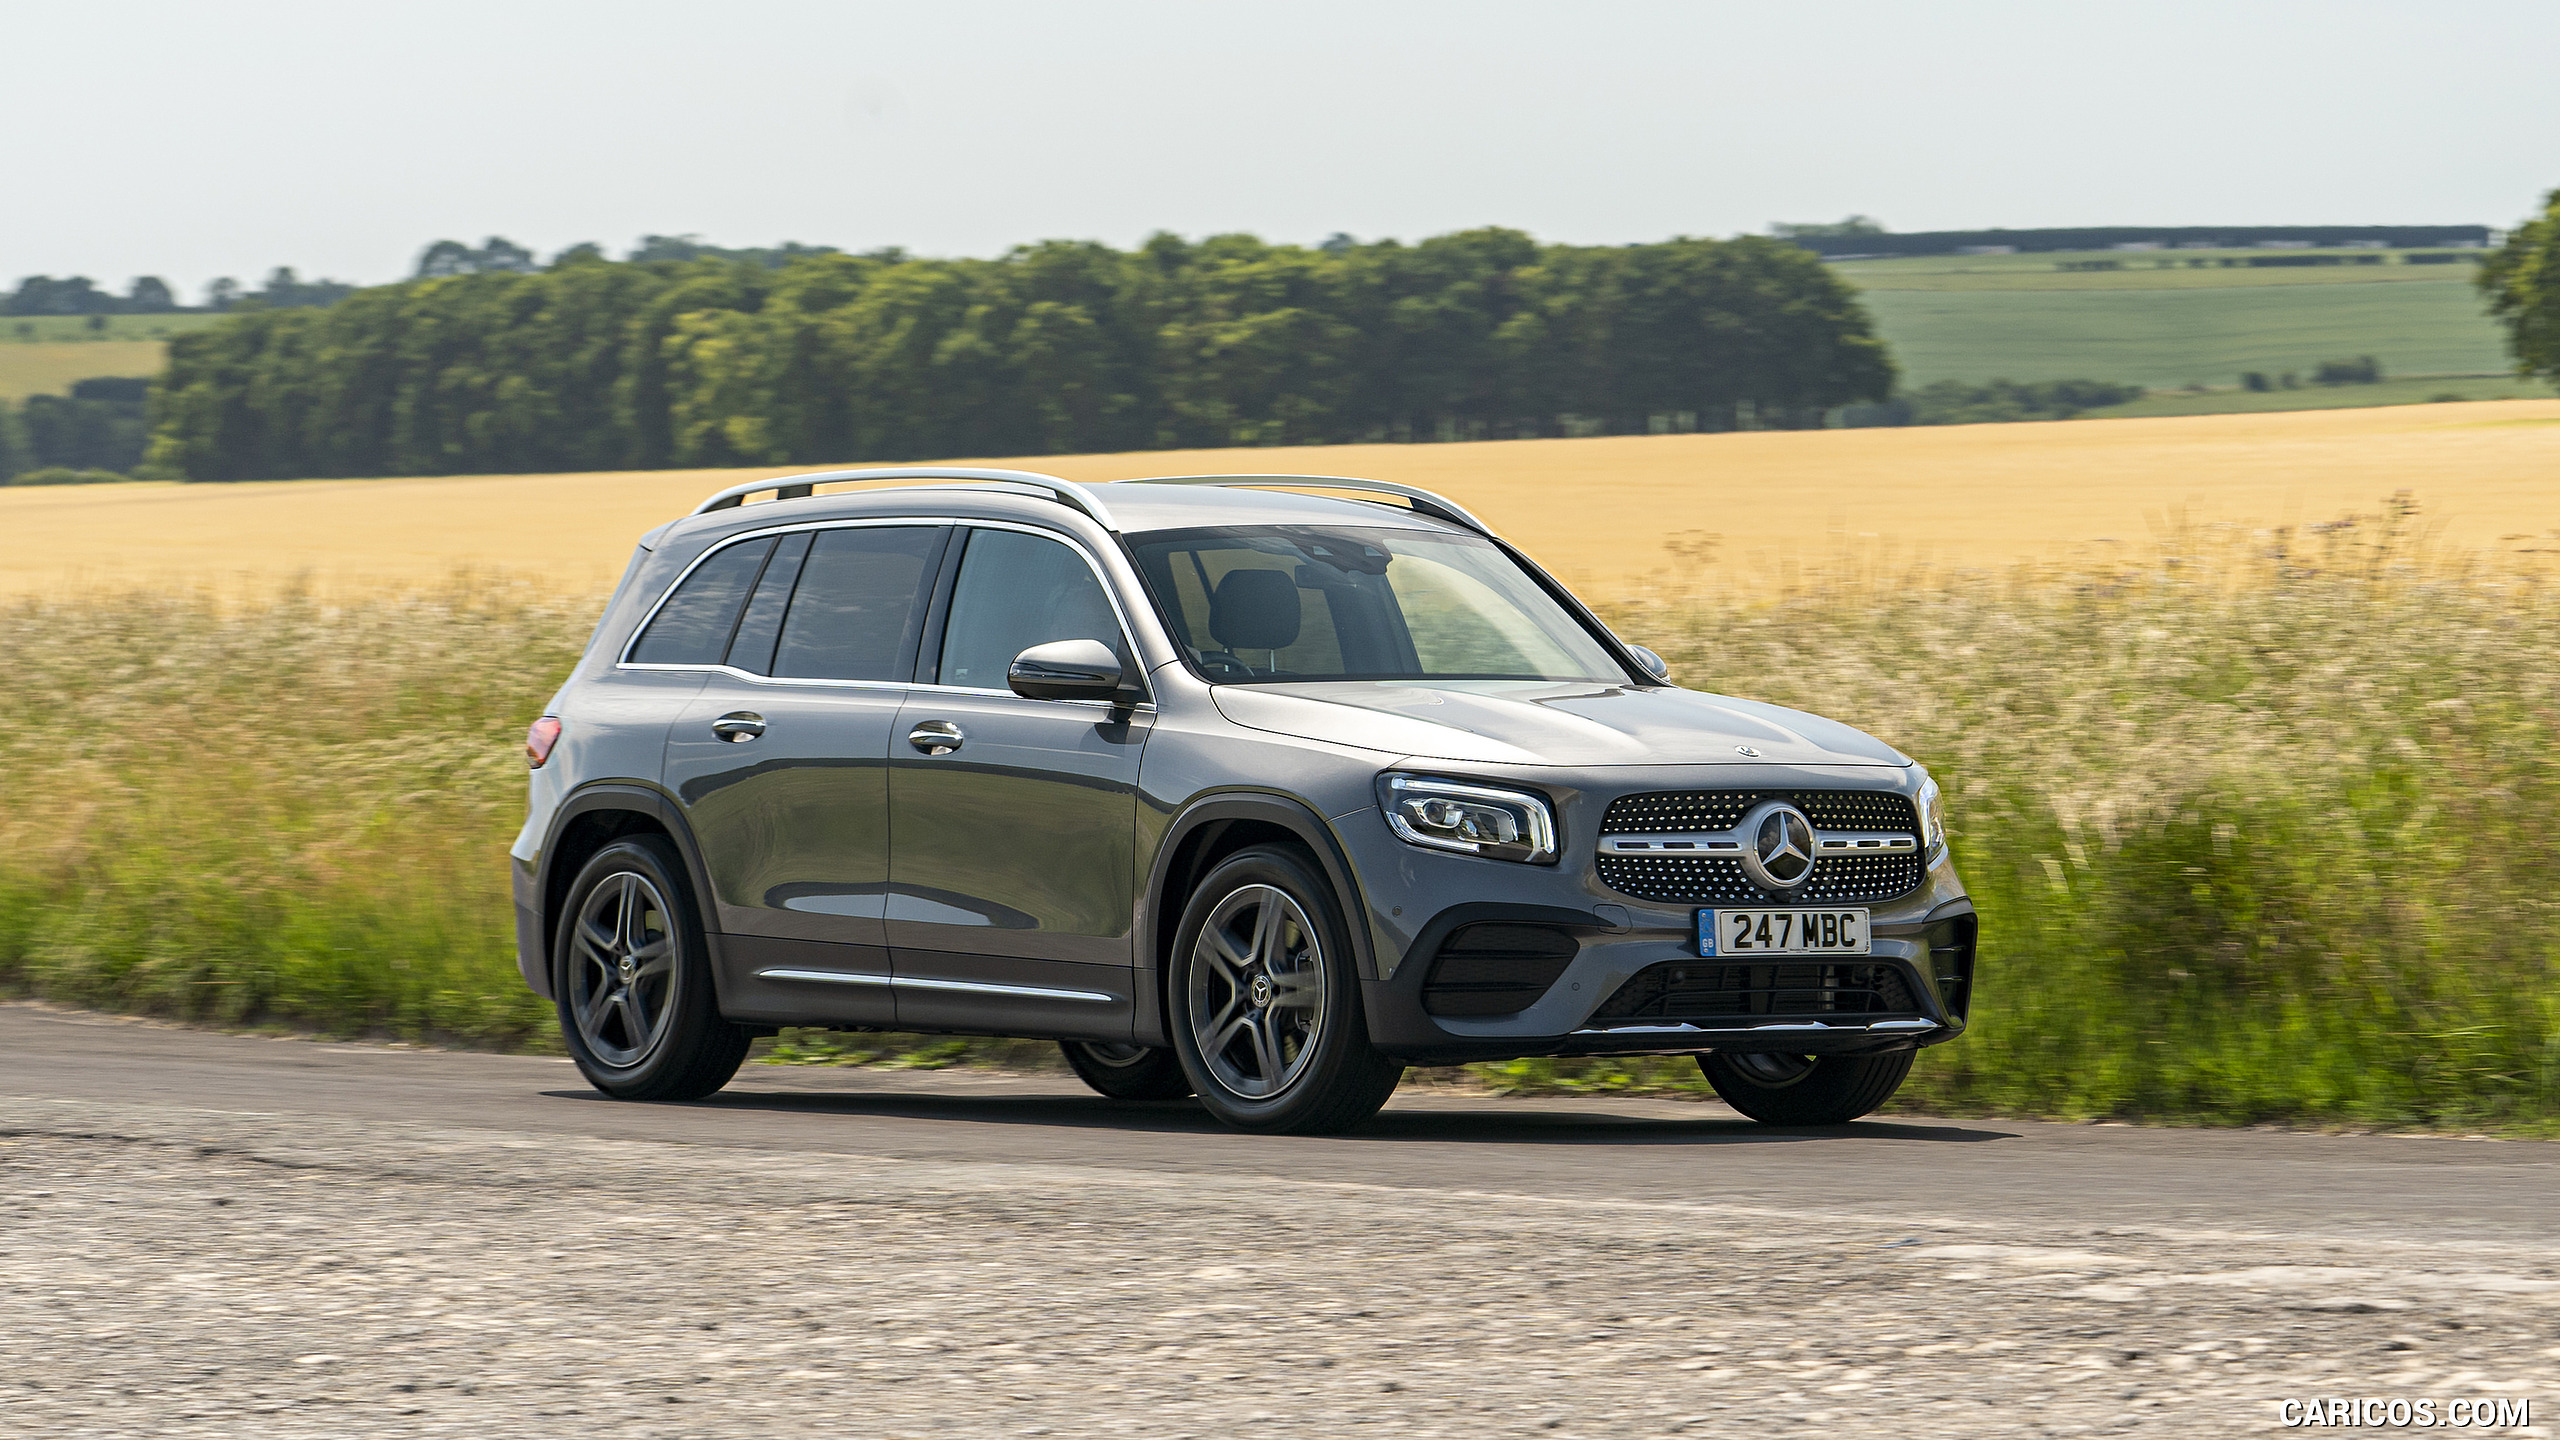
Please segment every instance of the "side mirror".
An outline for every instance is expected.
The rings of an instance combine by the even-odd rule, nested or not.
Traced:
[[[1050,642],[1021,651],[1008,669],[1008,683],[1013,692],[1027,698],[1047,700],[1112,700],[1122,696],[1123,670],[1112,647],[1092,638]]]
[[[1658,680],[1667,680],[1670,672],[1667,662],[1653,650],[1640,645],[1628,645],[1628,649],[1651,676]]]

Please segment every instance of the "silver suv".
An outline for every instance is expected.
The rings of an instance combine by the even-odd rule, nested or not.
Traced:
[[[1260,1131],[1337,1131],[1374,1113],[1407,1065],[1537,1056],[1690,1053],[1735,1108],[1771,1124],[1837,1124],[1883,1104],[1922,1048],[1965,1028],[1977,917],[1947,857],[1938,788],[1912,759],[1852,728],[1788,709],[1677,688],[1653,652],[1623,643],[1569,592],[1458,506],[1424,490],[1340,476],[1187,476],[1089,486],[1025,472],[919,468],[824,472],[733,487],[643,538],[578,667],[532,730],[530,815],[511,853],[521,970],[557,1006],[569,1052],[595,1087],[623,1099],[692,1099],[719,1089],[757,1036],[787,1025],[1054,1038],[1093,1089],[1124,1099],[1193,1096],[1225,1123]],[[895,480],[957,482],[817,494],[824,485]]]

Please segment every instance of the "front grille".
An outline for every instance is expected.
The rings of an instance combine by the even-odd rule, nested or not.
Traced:
[[[1816,860],[1810,879],[1793,891],[1775,893],[1763,890],[1745,876],[1737,859],[1719,857],[1603,854],[1596,859],[1597,875],[1613,890],[1635,898],[1660,902],[1711,904],[1842,904],[1886,900],[1907,893],[1921,885],[1926,873],[1920,856],[1914,854],[1828,857]]]
[[[1791,892],[1766,892],[1746,877],[1736,859],[1722,857],[1602,854],[1596,861],[1597,874],[1610,888],[1631,897],[1658,902],[1712,904],[1849,904],[1891,899],[1918,888],[1927,870],[1918,855],[1862,855],[1819,858],[1808,881]],[[1795,805],[1817,829],[1918,834],[1918,816],[1910,797],[1891,792],[1816,789],[1652,792],[1621,796],[1607,807],[1600,827],[1603,836],[1731,830],[1740,824],[1747,811],[1767,800],[1785,800]]]
[[[1731,830],[1751,808],[1770,799],[1792,802],[1815,827],[1823,829],[1918,832],[1918,816],[1910,797],[1891,792],[1836,790],[1739,790],[1719,791],[1653,792],[1622,796],[1606,807],[1600,833],[1610,835]]]
[[[1910,978],[1899,964],[1885,961],[1754,963],[1697,960],[1658,963],[1639,972],[1622,985],[1591,1017],[1594,1025],[1613,1020],[1711,1021],[1742,1017],[1783,1019],[1794,1017],[1917,1015],[1919,1007]]]
[[[1422,998],[1426,1014],[1478,1018],[1514,1015],[1535,1003],[1556,982],[1578,953],[1579,943],[1571,933],[1541,925],[1491,922],[1462,926],[1444,941],[1425,982]]]

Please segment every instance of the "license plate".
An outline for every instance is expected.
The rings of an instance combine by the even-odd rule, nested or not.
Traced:
[[[1703,956],[1814,955],[1864,955],[1870,953],[1869,912],[1863,908],[1842,909],[1703,909],[1696,912],[1698,951]]]

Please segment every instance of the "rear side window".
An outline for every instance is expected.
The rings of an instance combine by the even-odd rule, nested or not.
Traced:
[[[770,673],[780,629],[813,537],[805,531],[781,537],[746,608],[728,650],[729,665],[756,674]]]
[[[1125,655],[1115,611],[1081,553],[1058,541],[1013,531],[972,530],[952,596],[939,667],[939,682],[943,685],[1005,690],[1011,662],[1024,649],[1057,640],[1094,639]]]
[[[730,546],[712,554],[692,571],[652,618],[630,655],[633,663],[683,665],[720,664],[749,592],[756,583],[774,541],[765,539]]]
[[[776,678],[904,681],[909,677],[928,584],[938,564],[945,532],[941,526],[837,528],[818,532],[802,563],[775,648],[770,673]]]

